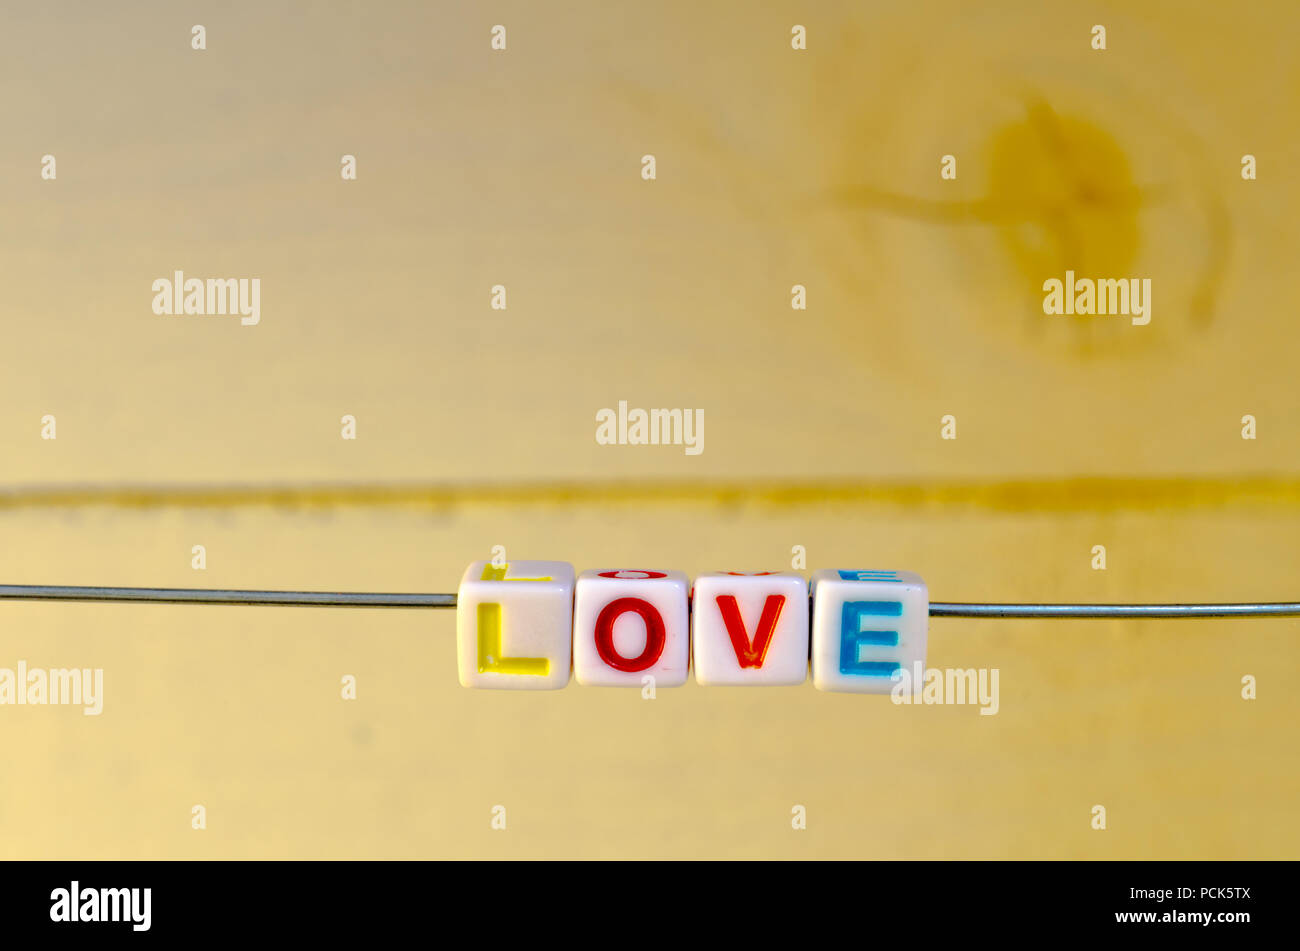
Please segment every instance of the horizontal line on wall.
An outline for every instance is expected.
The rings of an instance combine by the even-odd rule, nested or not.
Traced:
[[[977,481],[727,480],[548,481],[496,483],[437,483],[178,485],[19,487],[0,490],[0,510],[55,509],[102,507],[129,509],[188,508],[310,508],[319,509],[400,507],[431,510],[476,506],[691,506],[790,509],[831,505],[902,510],[935,509],[968,509],[1009,513],[1300,506],[1300,476],[1254,476],[1232,477],[1098,477]]]

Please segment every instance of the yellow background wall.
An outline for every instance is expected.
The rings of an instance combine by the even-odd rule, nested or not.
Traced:
[[[1276,600],[1299,597],[1300,425],[1293,305],[1299,69],[1290,53],[1300,22],[1295,5],[916,3],[434,4],[75,4],[8,12],[0,32],[5,350],[0,378],[0,582],[441,591],[499,543],[515,558],[561,558],[583,567],[774,568],[805,545],[809,567],[906,567],[924,575],[936,600]],[[0,665],[104,667],[105,709],[1,707],[0,855],[8,857],[1295,857],[1297,620],[1115,622],[933,621],[931,664],[1001,669],[999,715],[794,688],[621,691],[576,687],[546,695],[462,690],[456,682],[452,612],[58,604],[0,603]],[[1041,283],[1069,268],[1093,277],[1151,277],[1152,323],[1044,316]],[[151,282],[178,269],[197,277],[260,277],[262,322],[153,315]],[[705,452],[596,445],[595,411],[618,404],[705,410]],[[958,179],[940,181],[939,156],[958,156]],[[494,23],[508,26],[508,51],[488,49]],[[792,24],[808,26],[809,50],[790,50]],[[341,155],[357,155],[358,181],[339,179]],[[495,283],[508,285],[509,310],[488,308]],[[494,804],[507,805],[509,830],[489,830]],[[358,440],[339,439],[341,415],[357,416]],[[790,830],[791,805],[808,807],[808,830]],[[789,308],[794,283],[808,286],[808,311]],[[357,676],[358,700],[338,699],[343,674]],[[1259,180],[1240,179],[1242,154],[1257,156]],[[658,180],[640,180],[642,154],[657,156]],[[957,416],[958,439],[939,439],[941,415]],[[190,569],[193,544],[208,547],[208,571]],[[42,415],[57,416],[58,440],[40,439]],[[1108,27],[1108,49],[1089,48],[1094,23]],[[1259,678],[1258,700],[1240,699],[1244,674]],[[1090,569],[1094,544],[1107,545],[1109,569]],[[194,803],[207,806],[208,829],[189,828]],[[45,153],[57,156],[58,180],[38,176]],[[207,50],[189,48],[194,23],[207,26]],[[1106,832],[1088,824],[1095,803],[1108,807]],[[1259,439],[1239,438],[1246,413],[1258,418]]]

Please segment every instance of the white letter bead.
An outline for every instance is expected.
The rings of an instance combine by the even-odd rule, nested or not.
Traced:
[[[457,595],[457,644],[460,683],[467,687],[515,689],[557,689],[566,686],[571,674],[572,622],[575,575],[573,564],[549,561],[512,561],[497,568],[486,560],[471,564],[462,578]]]
[[[700,685],[787,685],[803,683],[807,677],[809,627],[807,582],[800,574],[771,572],[755,574],[713,572],[699,576],[695,582],[692,609],[695,675]]]
[[[689,668],[689,619],[688,610],[689,580],[682,571],[624,570],[584,571],[577,578],[574,617],[574,675],[581,685],[642,687],[644,677],[651,676],[656,687],[680,686],[686,682]]]
[[[923,682],[916,672],[924,669],[929,613],[928,591],[923,580],[912,572],[823,570],[813,573],[812,672],[815,687],[822,690],[867,693],[890,693],[897,683],[896,672],[903,669],[913,691],[918,690]]]

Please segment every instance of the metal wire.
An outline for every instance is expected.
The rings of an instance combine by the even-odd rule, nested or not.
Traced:
[[[1176,618],[1255,617],[1300,617],[1300,603],[1229,603],[1207,604],[977,604],[936,602],[930,604],[930,616],[976,618]]]
[[[280,606],[376,607],[395,608],[455,608],[455,593],[396,593],[285,591],[29,585],[0,585],[0,600],[175,603]],[[974,618],[1202,618],[1231,617],[1300,617],[1300,603],[1134,604],[1017,604],[932,602],[929,608],[930,616]]]
[[[455,607],[456,594],[381,593],[288,591],[152,588],[28,585],[0,585],[0,599],[54,601],[142,602],[162,603],[356,607],[439,608]]]

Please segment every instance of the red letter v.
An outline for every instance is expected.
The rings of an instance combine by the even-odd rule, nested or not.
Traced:
[[[773,594],[767,597],[752,645],[749,639],[734,595],[717,595],[716,600],[741,668],[761,668],[778,620],[786,600],[786,596]]]

